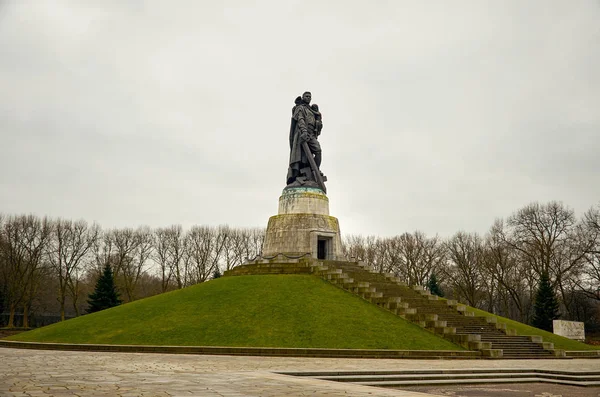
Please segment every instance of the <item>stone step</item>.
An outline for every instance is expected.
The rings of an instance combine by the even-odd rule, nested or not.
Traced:
[[[434,314],[422,313],[417,310],[417,312],[409,318],[416,320],[429,321],[436,321],[439,319],[438,318],[437,314]]]
[[[484,341],[492,343],[495,345],[500,346],[504,346],[508,348],[525,348],[545,350],[543,345],[541,345],[533,343],[529,343],[515,342],[508,339],[507,340],[499,341],[492,341],[485,339],[482,335],[482,341]],[[547,349],[553,349],[549,347],[548,347]]]
[[[548,352],[548,351],[541,348],[542,347],[528,346],[518,346],[503,344],[499,344],[490,342],[494,347],[495,348],[499,348],[504,349],[505,353],[509,353],[515,351],[529,351],[544,352]]]
[[[538,344],[537,342],[533,342],[529,340],[524,339],[517,337],[510,336],[504,335],[501,336],[497,335],[485,335],[482,337],[489,341],[495,342],[496,341],[500,342],[509,340],[513,342],[514,343],[521,343],[532,344],[530,343]]]
[[[407,303],[403,302],[389,302],[381,306],[389,310],[401,308],[405,309],[409,308],[409,305]],[[412,309],[415,311],[416,313],[416,309]]]
[[[510,343],[516,345],[532,345],[532,342],[525,341],[518,339],[511,339],[513,338],[507,336],[503,338],[490,338],[485,335],[485,334],[482,334],[482,340],[483,340],[494,343]],[[541,346],[541,345],[534,343],[534,345]]]
[[[534,372],[521,372],[517,371],[513,372],[497,373],[492,371],[481,373],[458,373],[454,374],[434,373],[397,374],[385,375],[350,375],[328,376],[317,376],[316,379],[342,382],[353,383],[374,382],[409,381],[424,380],[422,381],[449,380],[463,380],[467,379],[471,380],[480,379],[499,379],[530,378],[540,375]],[[573,376],[545,375],[544,378],[560,380],[577,381],[579,377]],[[584,376],[583,380],[589,382],[600,381],[600,376]]]
[[[393,303],[399,302],[397,303],[402,302],[402,298],[398,297],[390,296],[384,296],[373,302],[379,305],[386,305],[384,304],[395,302]]]
[[[321,372],[295,372],[285,374],[294,376],[309,377],[316,379],[360,384],[374,386],[393,387],[415,385],[444,384],[507,383],[536,382],[563,384],[585,387],[595,387],[600,386],[600,371],[576,372],[533,369],[503,369],[464,369],[388,371],[359,371]]]
[[[395,308],[389,309],[391,312],[404,318],[406,318],[407,315],[411,315],[416,314],[416,309],[403,307],[399,307]]]
[[[354,284],[355,284],[354,279],[346,277],[346,278],[337,279],[337,283],[340,284],[346,288]]]
[[[359,295],[372,292],[376,292],[376,289],[373,287],[355,287],[349,286],[348,290],[354,293]]]
[[[468,310],[466,306],[453,300],[441,300],[420,286],[406,287],[392,274],[381,274],[370,271],[359,264],[327,261],[323,261],[318,271],[319,275],[355,294],[412,322],[469,349],[479,350],[484,357],[497,358],[502,356],[543,357],[549,358],[560,354],[552,350],[554,345],[529,337],[516,337],[515,329],[508,329],[505,324],[497,322],[495,317],[476,317],[474,312]]]
[[[357,382],[360,384],[366,386],[386,387],[393,388],[411,386],[453,385],[470,384],[492,384],[529,383],[535,383],[539,382],[566,385],[590,387],[595,387],[600,386],[600,382],[595,381],[587,382],[582,382],[563,380],[552,380],[554,379],[542,380],[537,377],[521,377],[505,378],[501,379],[494,377],[462,380],[458,379],[426,380],[387,381],[369,382]]]
[[[366,292],[362,294],[363,298],[370,300],[380,298],[384,295],[380,292],[373,291],[371,292]]]

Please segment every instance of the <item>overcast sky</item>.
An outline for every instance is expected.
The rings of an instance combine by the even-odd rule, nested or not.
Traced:
[[[447,236],[459,230],[485,233],[496,217],[505,217],[531,202],[562,201],[579,215],[600,201],[600,1],[348,1],[65,1],[0,1],[0,212],[11,214],[29,213],[99,222],[103,227],[189,225],[266,226],[269,216],[276,214],[278,198],[285,185],[291,110],[295,98],[307,89],[322,110],[324,126],[321,141],[331,214],[339,218],[342,233],[389,236],[416,230]]]

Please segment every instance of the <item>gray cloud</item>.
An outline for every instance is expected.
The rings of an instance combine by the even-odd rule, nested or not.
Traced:
[[[322,142],[332,214],[340,219],[342,232],[389,235],[415,230],[448,235],[460,229],[485,232],[495,218],[504,216],[532,201],[562,200],[580,213],[599,201],[600,97],[600,6],[595,1],[565,2],[315,2],[183,2],[9,2],[0,4],[0,86],[0,212],[26,212],[99,221],[104,226],[227,224],[238,226],[263,226],[277,208],[277,199],[285,180],[290,110],[295,96],[308,88],[323,111],[325,127]]]

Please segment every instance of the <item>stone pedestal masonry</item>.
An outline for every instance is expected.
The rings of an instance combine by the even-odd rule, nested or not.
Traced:
[[[343,260],[339,224],[337,218],[329,215],[329,201],[326,195],[321,189],[312,187],[286,187],[279,199],[279,207],[278,214],[269,219],[263,248],[262,257],[267,259],[279,256],[290,259],[298,259],[304,257],[325,260]]]

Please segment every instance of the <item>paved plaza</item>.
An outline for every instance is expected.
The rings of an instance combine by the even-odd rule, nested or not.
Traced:
[[[181,396],[309,396],[429,396],[433,395],[414,391],[385,389],[276,374],[277,371],[363,371],[386,370],[480,368],[516,368],[580,371],[600,370],[600,360],[589,359],[573,360],[404,360],[296,358],[157,354],[141,353],[111,353],[29,350],[0,348],[0,396]],[[447,395],[460,396],[456,393]]]

